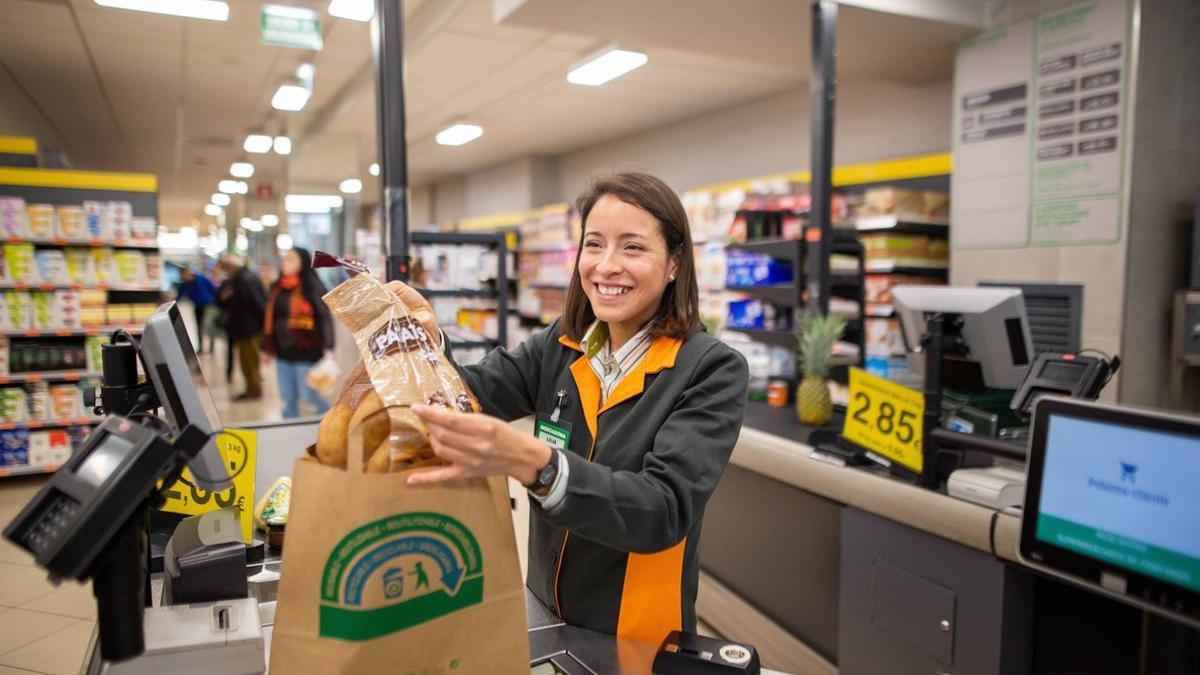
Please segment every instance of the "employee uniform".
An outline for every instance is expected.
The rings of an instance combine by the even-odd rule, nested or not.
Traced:
[[[608,354],[606,344],[589,358],[582,345],[560,334],[559,320],[513,350],[494,350],[479,364],[459,368],[486,413],[508,421],[536,414],[536,419],[570,431],[560,458],[560,478],[545,498],[531,500],[528,587],[544,603],[567,623],[657,644],[672,630],[696,630],[695,602],[698,584],[698,546],[703,510],[724,469],[740,431],[749,373],[742,355],[702,331],[683,340],[640,333],[616,353]],[[582,342],[594,336],[595,325]]]

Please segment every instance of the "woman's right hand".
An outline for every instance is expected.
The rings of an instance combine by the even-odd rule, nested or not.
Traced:
[[[415,289],[399,281],[391,281],[386,284],[386,288],[393,291],[404,303],[410,313],[426,331],[430,336],[436,347],[441,348],[441,333],[433,309],[427,300]]]

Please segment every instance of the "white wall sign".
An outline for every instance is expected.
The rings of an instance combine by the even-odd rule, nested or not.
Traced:
[[[975,37],[963,44],[957,57],[955,83],[955,163],[952,201],[955,248],[1018,247],[1030,244],[1111,243],[1119,240],[1125,211],[1123,205],[1127,159],[1126,136],[1129,84],[1127,35],[1130,19],[1128,0],[1098,0]]]

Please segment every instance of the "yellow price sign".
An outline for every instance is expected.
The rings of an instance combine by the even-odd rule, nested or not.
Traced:
[[[868,373],[858,368],[851,368],[849,379],[849,400],[842,432],[844,438],[870,451],[920,474],[923,465],[922,442],[922,422],[924,410],[924,397],[920,392]]]
[[[232,479],[233,486],[226,490],[213,492],[197,485],[189,469],[185,468],[179,480],[164,490],[165,503],[158,508],[163,511],[187,515],[197,515],[223,508],[233,507],[238,511],[243,541],[248,544],[252,542],[257,432],[227,428],[216,438],[216,445]]]

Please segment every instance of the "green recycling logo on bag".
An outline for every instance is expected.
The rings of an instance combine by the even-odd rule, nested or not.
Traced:
[[[453,517],[433,512],[414,512],[390,516],[359,527],[342,539],[328,558],[321,581],[320,636],[355,641],[369,640],[408,628],[483,602],[483,560],[477,541],[469,529]]]

